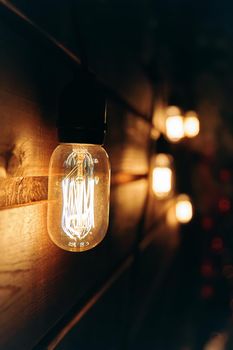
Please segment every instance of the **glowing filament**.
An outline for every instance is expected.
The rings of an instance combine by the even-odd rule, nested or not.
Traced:
[[[70,171],[62,181],[62,197],[63,201],[62,206],[62,227],[64,232],[71,238],[80,240],[86,237],[94,227],[94,178],[93,174],[94,164],[91,154],[86,151],[80,151],[78,152],[72,152],[68,157],[65,163],[66,166]]]

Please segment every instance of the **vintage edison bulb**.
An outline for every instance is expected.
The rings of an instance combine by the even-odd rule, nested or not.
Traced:
[[[186,115],[184,121],[184,132],[186,137],[191,138],[192,138],[198,135],[200,130],[200,123],[197,115],[196,112],[192,111],[188,111]]]
[[[173,172],[172,157],[168,155],[163,153],[160,153],[156,155],[152,161],[153,162],[152,183],[152,187],[153,191],[157,198],[162,199],[166,198],[172,193],[173,187]]]
[[[167,108],[166,116],[167,115],[165,123],[166,130],[165,132],[168,139],[172,142],[177,142],[183,138],[184,136],[184,119],[179,108],[175,106],[171,106]]]
[[[175,209],[176,217],[177,221],[181,223],[187,223],[192,219],[193,215],[193,209],[191,201],[188,195],[183,194],[178,196]]]
[[[61,248],[69,251],[78,252],[88,250],[96,246],[104,237],[108,228],[109,214],[110,173],[110,166],[108,156],[106,152],[100,145],[84,144],[69,144],[65,143],[59,145],[54,151],[51,158],[49,171],[48,210],[48,230],[50,237],[55,244]]]

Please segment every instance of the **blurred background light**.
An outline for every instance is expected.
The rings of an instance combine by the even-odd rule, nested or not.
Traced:
[[[192,219],[193,215],[193,209],[191,201],[188,195],[182,194],[183,195],[179,195],[177,199],[175,211],[176,215],[177,221],[181,223],[187,223]]]
[[[231,207],[231,204],[229,199],[227,198],[223,198],[225,197],[221,198],[220,197],[218,204],[218,208],[221,213],[225,213],[229,211]]]
[[[166,154],[162,153],[161,153],[157,155],[156,155],[153,160],[153,166],[152,183],[152,187],[153,191],[156,196],[157,197],[162,199],[167,197],[171,194],[173,187],[173,174],[172,157]]]
[[[189,138],[192,138],[198,135],[200,130],[200,123],[197,115],[196,112],[192,111],[190,111],[186,113],[184,120],[184,135]]]
[[[184,136],[184,119],[179,108],[175,106],[171,106],[167,108],[165,127],[165,132],[168,139],[172,142],[177,142],[181,140]]]

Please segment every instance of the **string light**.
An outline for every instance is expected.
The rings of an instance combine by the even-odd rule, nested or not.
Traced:
[[[182,194],[183,195],[179,195],[177,199],[175,209],[176,217],[177,221],[184,224],[185,223],[187,223],[192,219],[193,215],[193,209],[191,201],[188,195]]]
[[[60,144],[54,151],[51,157],[49,168],[48,211],[48,220],[47,224],[50,237],[55,244],[65,250],[78,252],[91,249],[101,242],[107,232],[109,217],[110,175],[110,166],[107,152],[102,148],[106,127],[105,98],[93,76],[80,73],[80,78],[66,87],[60,99],[58,123],[58,132]]]
[[[62,144],[57,147],[52,155],[50,163],[49,184],[48,228],[50,236],[57,245],[64,249],[72,251],[80,251],[92,248],[102,240],[107,230],[108,224],[110,170],[108,156],[104,149],[100,145],[70,144]]]
[[[192,138],[198,135],[200,130],[200,123],[196,112],[192,111],[190,111],[186,113],[184,120],[184,135],[189,138]]]
[[[162,153],[160,153],[154,157],[153,162],[152,184],[152,188],[154,193],[159,199],[163,199],[169,196],[171,193],[173,189],[173,176],[172,157],[166,154]]]
[[[168,139],[172,142],[177,142],[181,140],[184,136],[184,119],[179,108],[175,106],[171,106],[167,108],[167,112],[166,115],[167,115],[165,123],[165,132]]]

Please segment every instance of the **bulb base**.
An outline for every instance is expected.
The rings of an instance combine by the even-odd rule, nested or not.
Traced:
[[[64,127],[62,128],[58,128],[58,138],[60,143],[79,143],[88,144],[103,145],[105,137],[106,131],[101,128],[95,127],[97,128],[77,127]]]
[[[64,143],[81,143],[102,145],[104,143],[104,139],[106,132],[106,99],[103,89],[93,75],[87,72],[79,71],[77,75],[76,79],[66,86],[61,95],[59,100],[57,125],[59,142]]]

